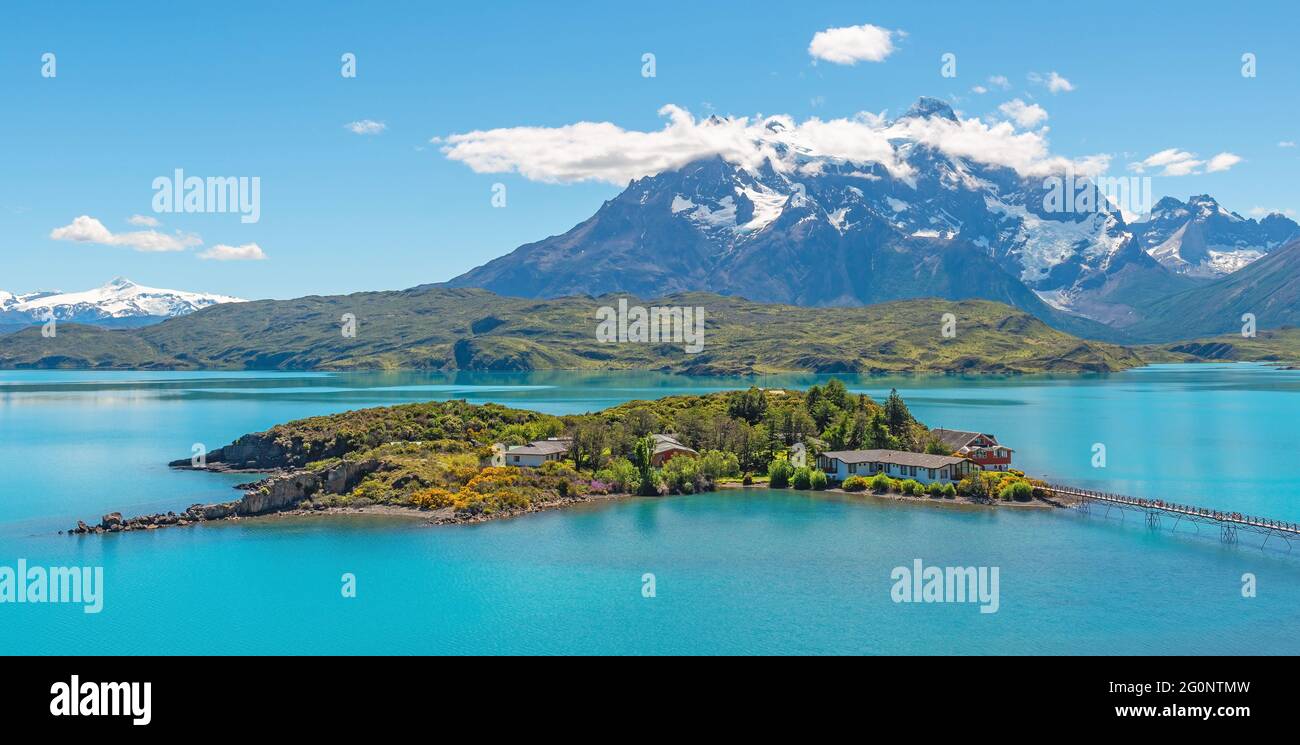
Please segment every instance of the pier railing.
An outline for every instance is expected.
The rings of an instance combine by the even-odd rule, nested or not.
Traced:
[[[1089,490],[1076,487],[1050,484],[1041,487],[1044,491],[1059,497],[1070,497],[1079,500],[1079,510],[1089,512],[1089,505],[1094,503],[1116,508],[1142,511],[1146,514],[1148,525],[1154,528],[1159,527],[1162,515],[1175,518],[1175,530],[1178,521],[1187,520],[1194,523],[1217,525],[1221,531],[1221,539],[1227,542],[1236,542],[1238,528],[1272,537],[1287,539],[1300,538],[1300,523],[1280,520],[1237,512],[1219,510],[1157,499],[1148,499],[1113,493]]]

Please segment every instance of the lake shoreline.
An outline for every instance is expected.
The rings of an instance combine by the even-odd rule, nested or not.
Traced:
[[[1031,501],[1023,502],[992,500],[974,500],[966,497],[946,498],[936,498],[925,495],[917,496],[891,492],[878,493],[868,490],[855,492],[847,491],[841,488],[829,488],[822,490],[773,489],[765,484],[756,484],[748,485],[729,483],[718,484],[718,490],[733,490],[758,489],[813,494],[833,494],[851,497],[869,497],[883,501],[918,504],[925,504],[943,507],[1009,508],[1020,509],[1069,509],[1070,505],[1035,496]]]
[[[474,524],[567,508],[572,506],[633,498],[632,494],[584,494],[537,501],[525,508],[516,508],[489,513],[458,512],[450,507],[432,510],[388,504],[373,504],[355,507],[315,505],[304,507],[299,506],[254,514],[241,514],[228,510],[226,504],[194,505],[182,513],[168,512],[124,518],[119,511],[104,515],[98,524],[91,525],[79,520],[76,527],[60,532],[69,535],[97,535],[209,524],[261,520],[290,517],[367,516],[397,517],[419,521],[432,525],[461,525]],[[220,509],[220,514],[213,514],[212,509]]]
[[[389,504],[373,504],[361,506],[299,506],[257,514],[228,513],[207,518],[203,510],[224,505],[195,505],[180,514],[172,512],[125,518],[118,512],[108,513],[94,526],[80,520],[75,528],[59,532],[71,535],[93,535],[217,523],[309,517],[373,516],[402,518],[436,526],[478,524],[588,504],[608,503],[636,498],[635,494],[617,493],[613,494],[586,494],[543,500],[522,508],[486,513],[459,512],[450,507],[432,510]],[[811,496],[868,497],[877,501],[936,506],[946,508],[964,508],[1034,510],[1069,509],[1072,505],[1037,497],[1028,502],[939,498],[867,491],[851,492],[836,488],[821,490],[774,489],[764,484],[745,485],[732,483],[717,484],[715,492],[757,490],[795,493]],[[658,499],[682,495],[662,495]]]

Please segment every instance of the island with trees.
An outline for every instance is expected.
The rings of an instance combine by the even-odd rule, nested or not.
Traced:
[[[263,474],[262,480],[240,486],[245,496],[232,502],[191,506],[188,510],[126,519],[114,512],[93,526],[80,522],[72,533],[149,529],[263,515],[363,512],[418,515],[437,523],[473,522],[620,496],[688,494],[742,486],[818,491],[833,488],[845,492],[982,504],[1029,503],[1038,498],[1038,483],[1018,471],[975,471],[955,483],[928,483],[876,473],[832,482],[814,460],[821,451],[862,450],[952,455],[926,425],[916,420],[896,390],[879,403],[833,379],[803,391],[759,388],[631,401],[593,413],[556,416],[489,403],[480,405],[454,400],[364,409],[294,421],[243,437],[201,459],[178,460],[172,467]],[[553,455],[536,467],[503,466],[502,453],[531,443],[551,443]],[[673,450],[690,454],[662,459],[655,454],[663,442],[677,443]]]

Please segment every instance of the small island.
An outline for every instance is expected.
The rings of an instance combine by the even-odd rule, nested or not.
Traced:
[[[246,436],[205,456],[171,462],[173,468],[266,474],[266,478],[240,486],[244,497],[230,502],[194,505],[186,510],[124,519],[118,512],[104,516],[96,526],[78,522],[73,534],[131,531],[279,514],[379,513],[417,516],[436,524],[476,522],[623,496],[661,496],[749,486],[814,491],[828,490],[957,504],[1053,504],[1039,482],[1010,467],[1012,451],[989,434],[928,427],[915,419],[896,390],[882,402],[851,392],[837,378],[803,391],[761,388],[628,402],[595,413],[555,416],[490,403],[478,405],[456,400],[364,409],[294,421]]]

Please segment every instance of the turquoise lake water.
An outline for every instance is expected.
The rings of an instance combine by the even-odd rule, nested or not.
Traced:
[[[1300,653],[1300,546],[1222,545],[1213,530],[1149,531],[1139,516],[1086,516],[1067,511],[965,509],[763,490],[623,501],[471,526],[436,527],[382,518],[316,518],[242,522],[99,537],[69,537],[56,532],[109,511],[151,512],[237,497],[231,487],[249,477],[170,471],[166,462],[189,456],[193,442],[217,448],[244,433],[303,416],[419,400],[462,398],[561,413],[598,409],[620,401],[744,386],[750,381],[643,374],[404,374],[0,372],[0,564],[103,566],[105,579],[104,611],[93,616],[72,605],[0,604],[0,653],[937,653]],[[1252,365],[1155,366],[1110,376],[1004,379],[839,377],[879,399],[896,385],[918,418],[932,426],[989,430],[1016,450],[1016,466],[1053,480],[1300,521],[1296,437],[1300,419],[1300,373]],[[902,604],[891,601],[891,570],[919,558],[931,566],[997,566],[1001,583],[999,612],[982,615],[974,604]],[[825,376],[781,376],[757,380],[761,385],[805,387]],[[356,575],[357,597],[341,597],[342,574]],[[1242,597],[1242,575],[1256,576],[1257,597]],[[1106,445],[1106,468],[1092,467],[1094,443]],[[642,577],[655,576],[656,598],[642,597]]]

